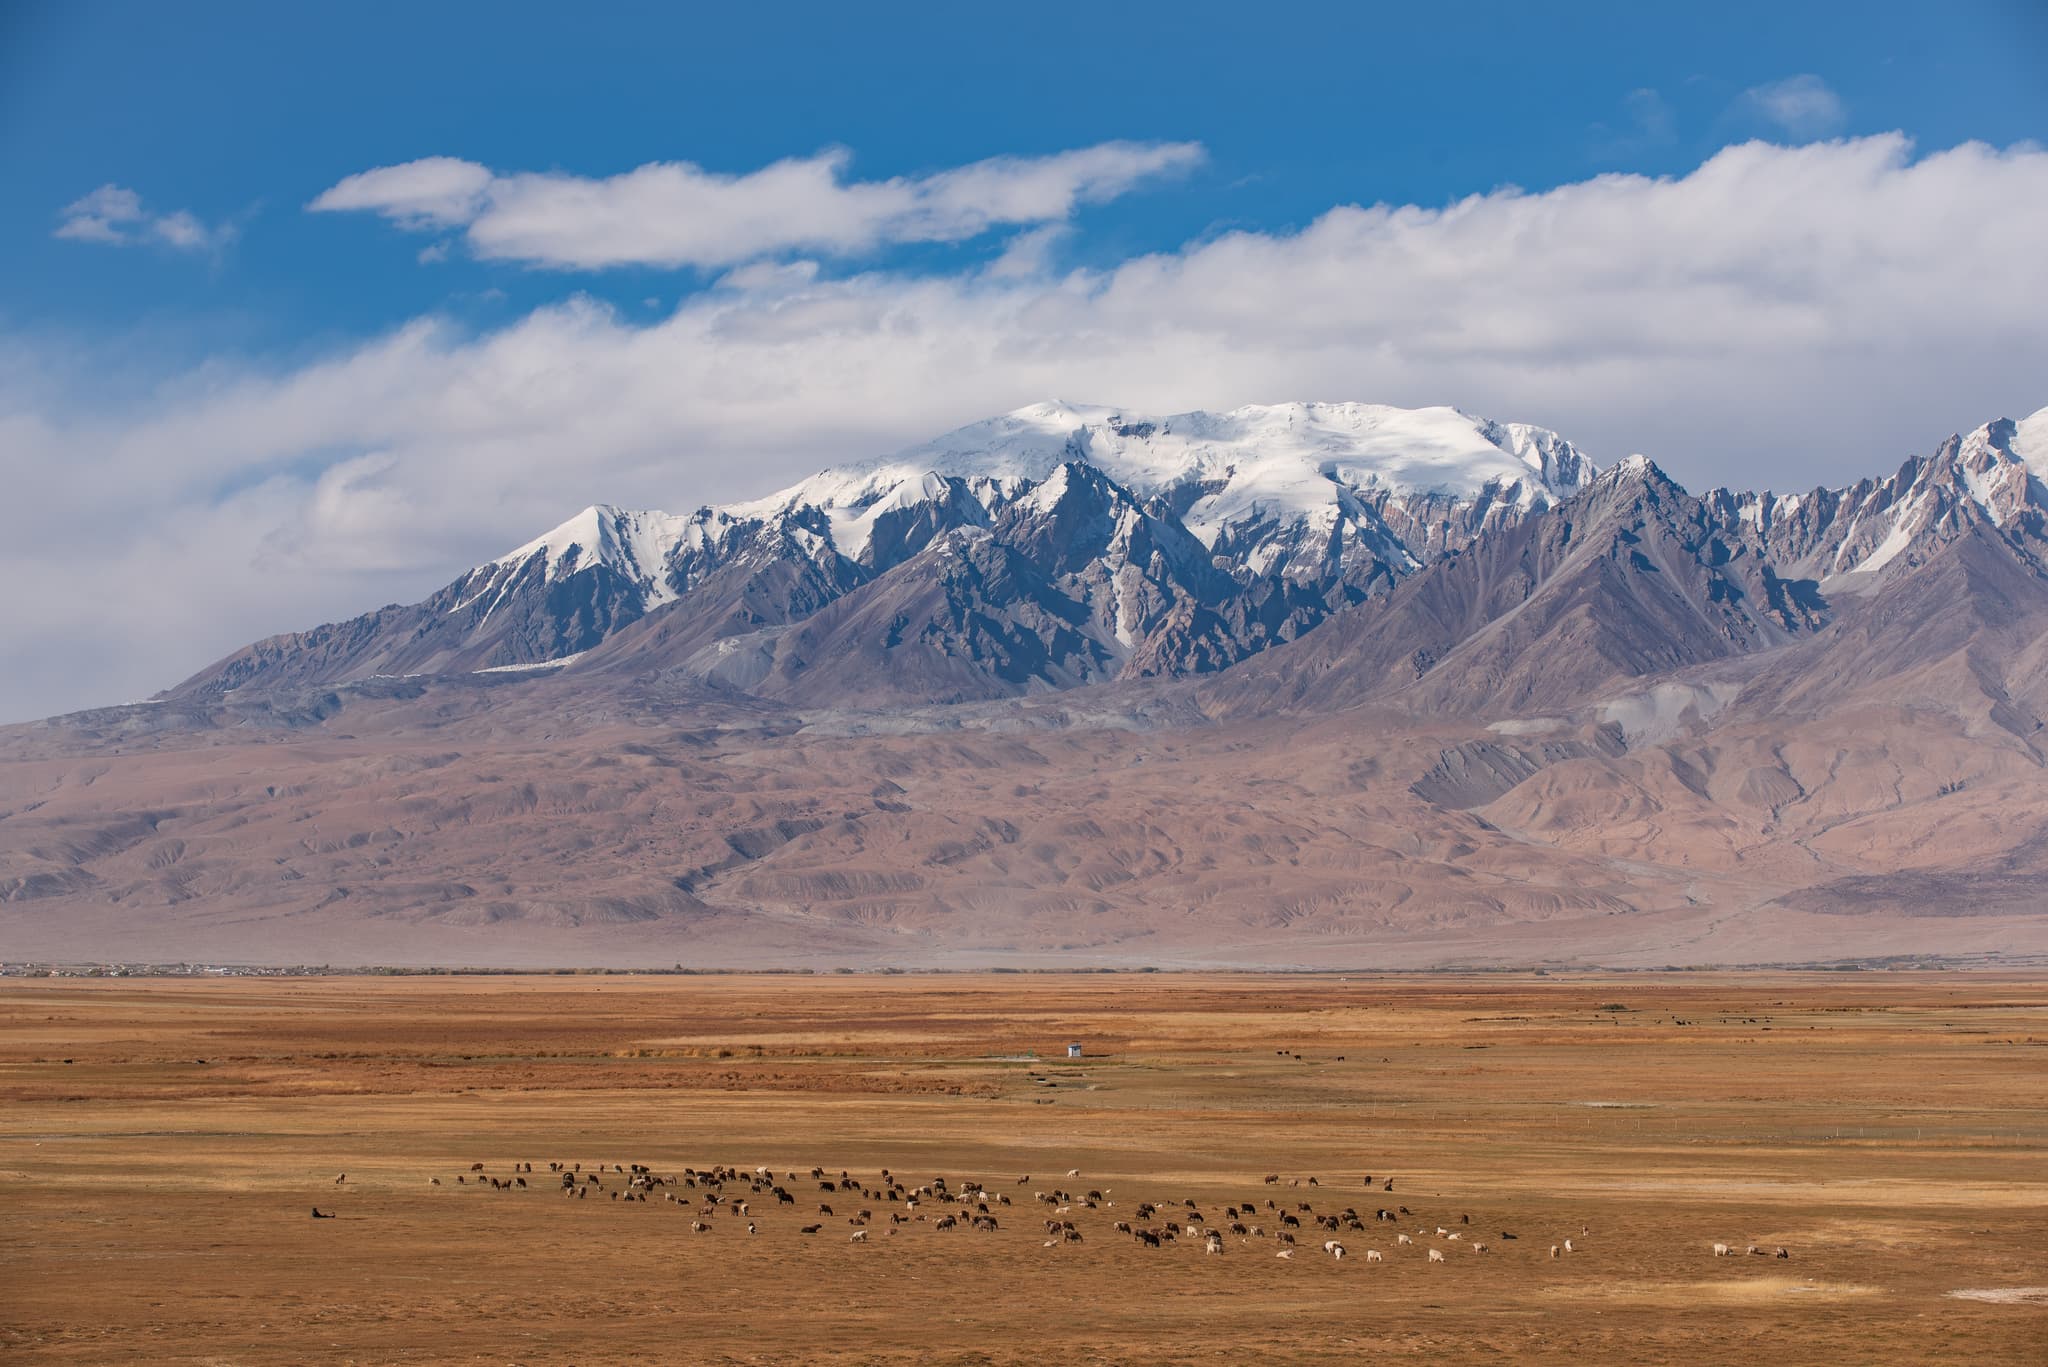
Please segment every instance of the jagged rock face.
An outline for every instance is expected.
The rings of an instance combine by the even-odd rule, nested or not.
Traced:
[[[1273,709],[1343,707],[1398,694],[1420,707],[1466,714],[1515,713],[1580,703],[1614,683],[1765,649],[1821,627],[1827,618],[1824,599],[1777,577],[1755,538],[1741,535],[1639,456],[1616,466],[1554,512],[1517,524],[1427,566],[1386,595],[1341,614],[1300,643],[1232,671],[1207,691],[1214,707],[1234,715]]]
[[[2027,461],[2020,423],[2002,419],[1962,436],[1950,436],[1931,457],[1909,457],[1889,479],[1866,479],[1838,490],[1818,489],[1797,496],[1712,490],[1703,498],[1720,518],[1753,529],[1770,559],[1785,575],[1825,582],[1837,576],[1877,573],[1903,554],[1924,555],[1959,538],[1979,518],[2023,538],[2039,539],[2048,527],[2048,491]],[[2041,431],[2041,459],[2048,467],[2048,430]],[[2029,420],[2048,429],[2048,420]]]
[[[814,705],[966,702],[1102,683],[1233,673],[1205,696],[1222,709],[1346,705],[1400,693],[1410,706],[1509,713],[1585,699],[1632,680],[1771,650],[1811,635],[1880,586],[1971,537],[1988,536],[2037,559],[2048,540],[2048,415],[1989,424],[1880,479],[1793,497],[1714,490],[1695,499],[1638,456],[1603,473],[1557,434],[1434,410],[1300,404],[1154,419],[1049,404],[1017,411],[879,461],[828,471],[769,498],[680,516],[597,507],[418,603],[254,645],[174,690],[174,697],[340,683],[372,676],[536,667],[572,660],[577,671]]]
[[[954,700],[1110,678],[1173,676],[1214,671],[1308,632],[1332,612],[1383,593],[1429,560],[1549,507],[1591,478],[1592,463],[1556,434],[1439,411],[1301,404],[1149,420],[1046,404],[969,428],[897,457],[823,474],[770,498],[681,517],[595,506],[529,545],[469,573],[423,603],[259,644],[179,686],[178,696],[354,680],[378,674],[537,666],[589,653],[584,669],[637,669],[729,689],[784,678],[780,630],[851,594],[917,598],[899,579],[937,565],[924,552],[962,531],[979,532],[1012,549],[1044,578],[1014,605],[985,598],[1028,577],[994,572],[976,594],[1012,636],[1009,648],[965,653],[969,666],[901,676],[959,681]],[[973,634],[946,627],[932,637],[960,644]],[[921,683],[905,696],[935,701]]]

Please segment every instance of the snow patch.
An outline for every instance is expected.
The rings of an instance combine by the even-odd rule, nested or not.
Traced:
[[[579,660],[585,652],[578,652],[552,660],[512,664],[480,668],[470,672],[480,674],[505,674],[530,672],[567,667]]]

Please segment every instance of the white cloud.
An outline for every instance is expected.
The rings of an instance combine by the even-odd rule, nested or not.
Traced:
[[[999,157],[921,177],[847,181],[848,153],[837,151],[784,160],[745,175],[716,174],[688,162],[651,163],[605,179],[550,173],[498,174],[475,163],[441,156],[362,172],[325,191],[307,206],[314,211],[371,210],[412,231],[464,227],[469,248],[478,257],[565,269],[596,269],[626,265],[719,268],[792,251],[850,257],[896,243],[968,240],[999,226],[1044,224],[1065,220],[1081,205],[1112,199],[1148,179],[1189,169],[1204,156],[1198,144],[1113,142],[1042,157]]]
[[[1820,77],[1810,74],[1800,74],[1774,82],[1752,87],[1743,93],[1742,103],[1748,111],[1795,138],[1809,138],[1830,134],[1840,129],[1845,122],[1845,110],[1839,97]]]
[[[479,335],[431,319],[278,374],[209,361],[131,402],[112,402],[97,358],[39,359],[37,339],[0,339],[0,482],[24,516],[0,540],[0,581],[40,587],[0,597],[0,718],[144,695],[255,636],[410,600],[596,500],[682,509],[762,493],[821,466],[874,454],[1049,395],[1163,412],[1304,397],[1437,404],[1559,428],[1600,457],[1645,449],[1694,488],[1721,482],[1792,489],[1886,471],[1954,429],[2048,405],[2048,262],[2036,239],[2048,212],[2048,151],[1971,144],[1917,159],[1898,135],[1797,147],[1738,145],[1678,179],[1612,174],[1538,194],[1505,189],[1442,206],[1339,206],[1296,233],[1237,232],[1097,271],[1014,270],[834,277],[806,263],[747,266],[646,322],[577,296]]]
[[[411,231],[456,227],[470,222],[478,212],[494,177],[488,168],[457,158],[437,156],[351,175],[321,194],[307,207],[316,211],[374,210]]]
[[[183,251],[211,251],[226,245],[235,235],[231,224],[208,226],[188,211],[180,210],[158,216],[148,213],[136,191],[110,183],[102,186],[63,208],[54,237],[113,245],[137,245],[152,242]]]

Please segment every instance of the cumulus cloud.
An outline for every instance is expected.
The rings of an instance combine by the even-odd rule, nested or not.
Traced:
[[[137,191],[109,183],[72,202],[61,211],[54,235],[58,238],[123,246],[153,243],[182,251],[212,251],[226,245],[235,236],[232,224],[208,225],[186,210],[179,210],[164,214],[148,213]]]
[[[1898,135],[1805,146],[1732,146],[1682,178],[1607,175],[1536,194],[1507,188],[1442,206],[1337,206],[1295,233],[1235,232],[1097,270],[1062,271],[1029,242],[1000,270],[834,275],[809,262],[744,265],[652,320],[575,296],[479,334],[431,318],[294,368],[269,373],[214,360],[128,404],[110,403],[91,377],[91,356],[62,366],[0,336],[0,487],[35,512],[0,541],[0,578],[44,589],[0,597],[0,639],[10,644],[0,718],[144,695],[252,638],[415,598],[596,500],[682,509],[764,493],[822,466],[883,452],[1050,395],[1158,412],[1304,398],[1443,404],[1560,429],[1601,459],[1647,450],[1684,482],[1793,489],[1885,471],[1952,430],[2048,405],[2048,269],[2035,226],[2048,217],[2048,150],[1971,144],[1921,157]]]
[[[1747,111],[1795,138],[1807,138],[1826,135],[1839,130],[1845,121],[1845,110],[1839,97],[1818,75],[1800,74],[1774,82],[1752,87],[1744,92],[1741,102]]]
[[[1112,142],[1046,156],[994,158],[920,177],[848,181],[849,154],[842,150],[784,160],[743,175],[719,174],[687,162],[651,163],[612,177],[594,178],[557,173],[498,173],[473,162],[439,156],[351,175],[310,202],[312,211],[371,211],[413,231],[461,229],[473,255],[559,269],[598,269],[625,265],[719,268],[792,251],[848,257],[898,243],[963,241],[1002,226],[1045,224],[1067,219],[1081,205],[1113,199],[1148,179],[1188,170],[1204,158],[1199,144]]]

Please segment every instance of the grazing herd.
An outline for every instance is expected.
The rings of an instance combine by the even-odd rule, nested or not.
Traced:
[[[910,1181],[883,1167],[874,1181],[821,1167],[778,1175],[768,1164],[745,1168],[723,1165],[658,1173],[648,1164],[548,1162],[556,1191],[569,1200],[640,1204],[657,1197],[689,1214],[688,1232],[706,1236],[728,1228],[752,1237],[778,1227],[808,1238],[823,1234],[826,1219],[844,1219],[848,1243],[867,1244],[872,1230],[887,1238],[918,1229],[996,1234],[1005,1227],[997,1212],[1013,1205],[1012,1197],[973,1179]],[[1447,1264],[1454,1253],[1489,1254],[1490,1241],[1466,1238],[1470,1214],[1456,1216],[1457,1227],[1425,1220],[1405,1204],[1375,1206],[1368,1216],[1353,1205],[1320,1209],[1310,1200],[1245,1199],[1223,1204],[1220,1217],[1210,1218],[1195,1197],[1131,1202],[1123,1219],[1112,1187],[1072,1190],[1056,1185],[1032,1193],[1032,1202],[1046,1210],[1040,1217],[1045,1248],[1085,1243],[1090,1232],[1124,1237],[1143,1250],[1198,1244],[1209,1257],[1266,1244],[1278,1259],[1292,1260],[1299,1235],[1311,1229],[1328,1234],[1319,1247],[1332,1261],[1343,1262],[1351,1252],[1340,1236],[1416,1221],[1413,1233],[1389,1227],[1395,1251],[1421,1247],[1427,1264]],[[479,1161],[453,1179],[458,1187],[505,1192],[532,1190],[526,1177],[537,1176],[532,1162],[513,1162],[507,1175],[493,1174]],[[1552,1260],[1581,1251],[1569,1236],[1548,1248]],[[1364,1189],[1392,1192],[1394,1180],[1366,1175]],[[1388,1251],[1371,1246],[1363,1249],[1366,1264],[1386,1263]],[[1292,1187],[1323,1188],[1319,1177],[1292,1178]],[[807,1224],[794,1211],[802,1204],[815,1203],[815,1218]],[[1714,1257],[1733,1256],[1734,1246],[1719,1241],[1711,1245]],[[767,1221],[770,1212],[790,1212],[790,1222]],[[826,1200],[798,1199],[806,1185]],[[1501,1229],[1500,1242],[1518,1241],[1517,1233]],[[1270,1173],[1263,1185],[1276,1187],[1282,1178]],[[1765,1257],[1762,1247],[1748,1245],[1746,1253]],[[1778,1245],[1775,1258],[1790,1258],[1787,1248]],[[442,1187],[440,1177],[429,1177],[428,1186]],[[1027,1174],[1014,1185],[1031,1186]],[[836,1215],[834,1201],[849,1213]],[[332,1218],[315,1208],[315,1218]]]

